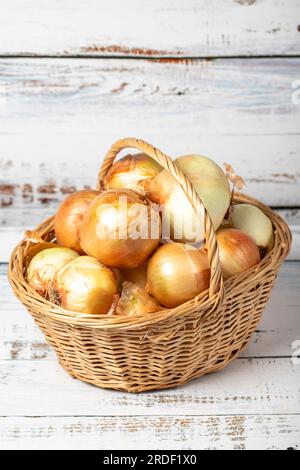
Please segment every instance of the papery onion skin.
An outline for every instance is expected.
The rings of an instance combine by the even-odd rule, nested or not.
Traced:
[[[176,243],[170,243],[160,247],[150,259],[147,274],[147,291],[152,295],[165,307],[172,308],[177,306],[193,298],[208,288],[210,280],[210,268],[207,254],[203,249],[199,250],[187,245]]]
[[[90,205],[86,213],[82,224],[80,237],[81,241],[81,247],[85,253],[96,258],[106,265],[115,268],[136,268],[144,263],[158,245],[160,238],[160,219],[158,211],[155,210],[154,205],[145,198],[132,190],[112,190],[102,192]],[[145,237],[137,236],[134,240],[135,232],[139,232],[145,227]],[[139,222],[138,211],[141,210],[145,215],[135,228],[135,222]],[[152,235],[151,231],[151,216],[157,228]],[[137,210],[136,214],[130,214],[131,209]],[[127,223],[123,220],[124,215],[127,216]]]
[[[153,313],[162,310],[163,308],[156,299],[151,296],[145,289],[138,286],[137,285],[127,281],[124,281],[123,286],[122,293],[117,305],[116,310],[116,314],[129,315],[142,315],[148,313]]]
[[[88,207],[94,198],[100,194],[100,191],[86,189],[75,192],[71,194],[61,203],[54,219],[54,229],[56,238],[59,245],[73,249],[79,253],[84,254],[80,246],[80,242],[79,238],[81,225],[84,215]]]
[[[259,263],[260,259],[260,255],[259,250],[254,240],[245,233],[239,230],[230,228],[228,229],[220,229],[216,234],[219,250],[220,262],[224,279],[228,279],[235,275],[243,272]]]
[[[162,167],[154,160],[143,153],[139,153],[132,155],[128,155],[115,162],[109,170],[103,179],[103,185],[104,189],[130,189],[142,194],[145,195],[144,186],[145,182],[155,176],[162,171]]]
[[[171,229],[170,236],[172,240],[195,244],[203,242],[204,236],[204,225],[203,214],[200,214],[201,222],[196,230],[196,225],[195,212],[190,202],[180,187],[168,171],[164,170],[151,181],[148,182],[146,196],[153,201],[158,202],[162,205],[162,218],[171,220]],[[178,166],[193,184],[210,216],[215,230],[220,226],[229,207],[231,195],[229,185],[226,176],[220,167],[212,160],[206,157],[199,155],[188,155],[179,157],[175,161],[176,165]],[[191,225],[192,230],[189,234],[189,225]]]
[[[230,221],[233,227],[246,233],[253,238],[260,249],[269,251],[274,246],[274,230],[270,219],[256,206],[249,204],[237,204],[232,207],[230,215]]]
[[[27,269],[26,277],[28,284],[43,296],[47,295],[56,272],[67,263],[75,258],[79,257],[78,253],[68,248],[60,247],[54,248],[47,248],[37,253],[30,262]]]
[[[80,256],[64,266],[56,273],[52,288],[52,298],[55,298],[57,303],[66,309],[78,312],[90,314],[107,314],[117,293],[117,280],[113,271],[106,267],[96,259],[89,256]]]

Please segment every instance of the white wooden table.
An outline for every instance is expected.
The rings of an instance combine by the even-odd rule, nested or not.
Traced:
[[[2,0],[0,19],[0,403],[0,448],[178,448],[299,448],[300,442],[300,295],[299,291],[300,253],[300,0],[167,0],[137,1],[61,0],[59,4],[49,1]],[[75,189],[94,185],[103,155],[114,140],[130,135],[148,140],[172,156],[194,152],[212,156],[220,165],[228,161],[247,181],[246,191],[275,208],[290,224],[293,234],[293,246],[289,261],[284,264],[261,324],[243,354],[223,371],[204,377],[178,389],[134,395],[98,389],[70,378],[61,368],[32,320],[12,295],[6,279],[7,261],[12,248],[22,236],[23,232],[54,212],[60,200]]]

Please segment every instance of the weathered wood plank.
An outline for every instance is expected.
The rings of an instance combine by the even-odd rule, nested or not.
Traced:
[[[209,155],[221,165],[228,160],[247,181],[247,191],[271,205],[282,206],[299,206],[300,144],[299,124],[300,120],[300,106],[292,103],[292,82],[298,78],[300,59],[194,61],[190,63],[157,63],[133,60],[19,59],[21,60],[0,60],[0,184],[1,226],[23,226],[35,218],[33,209],[41,210],[41,214],[56,207],[59,201],[72,189],[95,185],[96,175],[103,156],[113,141],[122,136],[134,135],[150,141],[172,156],[193,152]]]
[[[160,450],[175,449],[179,450],[226,449],[262,449],[299,449],[300,436],[299,415],[275,415],[269,416],[262,415],[242,416],[228,416],[160,417],[60,417],[42,418],[16,417],[0,418],[0,449],[93,449],[97,450],[102,449],[155,449]]]
[[[98,55],[105,56],[146,56],[150,57],[215,56],[299,54],[299,25],[300,5],[298,0],[266,0],[262,2],[254,0],[236,0],[228,2],[222,1],[189,0],[184,2],[177,0],[142,2],[135,0],[112,0],[108,3],[89,0],[82,2],[78,0],[64,0],[55,5],[49,0],[42,3],[37,0],[30,0],[25,3],[21,0],[2,0],[0,22],[0,55],[50,55],[69,56],[78,54],[88,56]]]
[[[0,416],[54,416],[94,415],[107,416],[144,415],[180,415],[261,414],[273,414],[300,413],[300,392],[299,388],[300,366],[292,363],[290,358],[280,358],[262,359],[240,359],[233,362],[226,368],[214,374],[210,374],[195,380],[179,388],[162,391],[145,393],[137,395],[97,388],[72,378],[55,361],[0,361],[0,393],[2,397],[0,404]]]
[[[300,263],[290,262],[283,265],[265,312],[251,342],[240,357],[276,357],[281,356],[290,357],[294,354],[293,343],[300,338],[299,310],[300,306],[300,293],[298,288],[300,273]],[[13,295],[6,277],[6,265],[0,265],[0,289],[1,295],[0,318],[0,360],[18,360],[45,359],[50,360],[55,359],[55,355],[47,345],[42,334],[29,315]]]

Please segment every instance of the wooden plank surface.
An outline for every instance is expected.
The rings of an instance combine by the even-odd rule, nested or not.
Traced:
[[[283,265],[262,319],[249,345],[242,353],[241,357],[291,357],[293,353],[292,344],[300,338],[300,326],[299,317],[300,295],[299,287],[300,271],[300,263],[294,262],[288,262]],[[55,356],[46,343],[42,334],[31,318],[13,295],[6,277],[7,265],[0,265],[0,290],[1,294],[0,313],[0,360],[54,360]]]
[[[191,416],[198,415],[249,414],[293,414],[300,413],[300,366],[292,363],[291,358],[248,359],[242,358],[234,361],[224,369],[214,374],[209,374],[180,387],[164,391],[148,392],[138,395],[98,388],[72,378],[54,361],[39,360],[25,361],[0,361],[0,393],[2,397],[0,405],[0,416],[90,416],[161,415],[180,415]]]
[[[299,28],[300,5],[299,0],[236,0],[228,1],[212,0],[208,2],[204,0],[167,0],[163,2],[156,0],[141,2],[137,0],[101,2],[94,0],[63,0],[59,2],[31,0],[2,0],[0,20],[0,55],[51,55],[68,56],[72,55],[129,56],[143,56],[156,57],[173,56],[177,57],[188,56],[196,57],[203,56],[276,55],[300,53]]]
[[[163,417],[159,416],[155,417],[55,417],[48,418],[40,417],[16,417],[0,418],[0,448],[11,449],[105,449],[155,449],[159,450],[186,449],[235,449],[239,450],[246,449],[299,449],[300,436],[299,427],[299,416],[274,415],[268,416],[263,415],[241,416],[227,416]]]
[[[292,82],[298,78],[300,59],[234,60],[195,61],[179,63],[129,60],[59,59],[11,59],[0,61],[0,203],[1,207],[0,226],[10,233],[10,227],[27,227],[42,219],[45,214],[53,211],[64,196],[76,188],[94,185],[101,160],[112,142],[121,136],[134,135],[150,141],[172,156],[193,152],[209,155],[221,165],[228,160],[247,181],[247,191],[271,205],[288,207],[300,205],[299,181],[300,169],[300,136],[299,131],[300,107],[292,103]]]

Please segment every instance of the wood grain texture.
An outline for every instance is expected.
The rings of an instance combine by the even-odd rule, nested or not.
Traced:
[[[184,386],[166,391],[148,392],[138,395],[98,388],[70,377],[56,361],[0,361],[0,392],[2,397],[0,405],[0,416],[60,416],[93,415],[104,416],[145,415],[192,415],[253,414],[293,414],[300,413],[300,392],[299,388],[300,366],[293,364],[290,358],[275,358],[240,359],[233,362],[226,368],[216,374],[209,374]]]
[[[300,338],[300,324],[299,319],[300,293],[298,287],[300,275],[300,263],[294,262],[287,262],[282,267],[271,297],[261,321],[250,343],[242,353],[240,357],[291,357],[295,351],[292,347],[293,343]],[[46,343],[42,334],[33,321],[30,315],[26,312],[13,295],[6,277],[6,265],[0,265],[0,288],[1,296],[0,315],[1,319],[0,326],[0,360],[56,360],[55,355]]]
[[[300,106],[292,103],[292,82],[298,78],[300,59],[194,61],[189,63],[170,63],[130,60],[80,59],[11,59],[0,61],[0,184],[1,226],[23,226],[33,219],[35,210],[45,212],[56,207],[59,201],[73,189],[95,185],[96,175],[103,156],[113,141],[122,136],[133,135],[150,141],[172,156],[189,153],[200,153],[211,156],[221,165],[227,161],[247,180],[247,192],[271,205],[282,206],[299,206],[300,144]]]
[[[37,417],[33,418],[25,417],[18,417],[0,418],[0,448],[9,449],[105,449],[143,449],[172,450],[233,449],[238,450],[249,449],[274,450],[299,449],[300,435],[299,416],[274,415],[270,416],[261,415],[243,416],[230,416],[160,417],[53,417],[49,418]]]
[[[184,2],[177,0],[167,0],[163,2],[156,0],[141,2],[137,0],[112,0],[108,2],[93,0],[82,1],[78,0],[64,0],[59,2],[31,0],[26,2],[19,0],[2,0],[0,22],[0,55],[51,55],[68,56],[73,55],[98,56],[122,56],[175,57],[190,56],[194,57],[215,56],[300,54],[299,29],[300,4],[298,0],[240,0],[224,1],[188,0]]]

